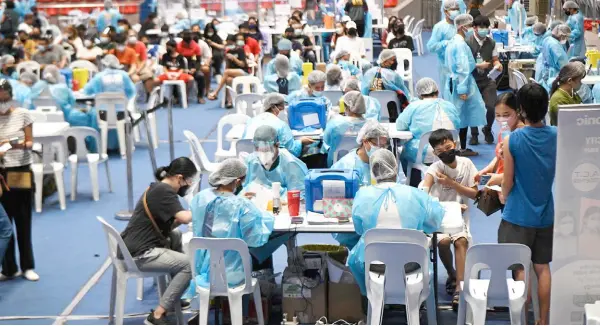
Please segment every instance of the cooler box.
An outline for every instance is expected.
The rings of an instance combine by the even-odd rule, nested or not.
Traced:
[[[307,99],[302,99],[291,102],[288,108],[288,121],[289,125],[292,130],[304,130],[308,128],[321,129],[325,129],[327,121],[327,107],[324,98],[311,98]]]
[[[316,210],[314,203],[323,199],[323,181],[344,181],[345,185],[345,198],[354,198],[356,193],[359,189],[360,185],[360,179],[357,171],[353,170],[318,169],[310,170],[305,179],[305,185],[306,207],[307,211],[310,211],[318,213],[323,213],[322,210]]]
[[[505,47],[509,45],[508,39],[509,41],[509,36],[508,31],[504,30],[493,30],[492,33],[493,38],[495,42],[504,44]]]
[[[73,69],[73,79],[77,81],[79,85],[80,89],[83,89],[87,83],[89,79],[89,72],[87,69],[81,68],[77,68]]]

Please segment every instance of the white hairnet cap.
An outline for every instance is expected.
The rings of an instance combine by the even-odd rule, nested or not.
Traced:
[[[349,90],[360,91],[360,87],[359,82],[357,79],[353,78],[351,79],[347,79],[343,87],[343,91]]]
[[[274,68],[279,78],[284,78],[289,74],[290,68],[290,63],[288,58],[284,55],[278,54],[275,58],[274,64]]]
[[[366,111],[366,105],[363,95],[358,91],[350,91],[344,95],[343,100],[345,105],[345,109],[353,113],[363,115]]]
[[[263,125],[259,127],[258,127],[255,132],[253,138],[253,142],[256,143],[269,143],[273,144],[277,142],[277,134],[276,130],[272,127],[268,125]]]
[[[384,149],[377,149],[370,157],[370,162],[371,174],[377,182],[386,181],[395,182],[397,178],[398,171],[398,167],[396,158],[390,150]]]
[[[112,54],[107,54],[102,60],[102,64],[107,67],[109,68],[116,69],[120,69],[123,67],[116,56]]]
[[[533,30],[534,34],[543,35],[546,31],[547,28],[545,24],[540,22],[538,22],[533,26]]]
[[[454,23],[457,28],[461,27],[465,25],[472,24],[473,22],[473,17],[469,14],[460,14],[454,19]]]
[[[386,49],[382,50],[379,56],[379,63],[382,63],[392,58],[396,57],[396,55],[394,51],[390,49]]]
[[[350,52],[344,49],[342,49],[338,51],[337,52],[335,56],[335,59],[338,60],[342,58],[343,56],[350,55]]]
[[[550,31],[553,31],[555,27],[560,26],[558,25],[564,24],[564,22],[559,20],[553,20],[550,25],[549,27]]]
[[[265,112],[273,108],[274,106],[279,105],[284,105],[285,103],[285,98],[282,94],[276,93],[268,93],[263,100],[263,112]]]
[[[571,33],[571,28],[566,24],[560,24],[553,29],[552,34],[557,37],[568,37]]]
[[[326,75],[327,77],[327,84],[330,85],[338,85],[343,79],[342,72],[341,68],[337,65],[330,65],[327,69]]]
[[[566,1],[563,6],[563,9],[579,9],[579,5],[574,1],[570,0],[568,1]]]
[[[19,75],[19,80],[23,82],[27,82],[33,84],[34,84],[39,80],[38,75],[30,72],[24,72]]]
[[[321,82],[325,82],[327,78],[326,74],[323,72],[319,70],[314,70],[309,74],[307,78],[310,85],[313,85]]]
[[[376,139],[382,137],[389,138],[389,134],[387,129],[377,121],[369,120],[365,124],[360,130],[356,140],[358,144],[362,144],[364,140],[372,139]]]
[[[58,67],[54,65],[47,65],[44,69],[43,71],[42,78],[46,81],[52,84],[57,84],[60,80],[60,71]]]
[[[416,85],[416,92],[419,97],[426,95],[432,94],[439,91],[438,85],[436,83],[433,79],[427,77],[419,80]]]
[[[525,22],[526,25],[531,26],[538,22],[538,17],[536,16],[531,16],[533,17],[528,17]]]
[[[447,11],[453,8],[459,8],[459,4],[457,0],[444,0],[443,3],[443,8],[446,12]]]
[[[113,7],[113,3],[112,0],[105,0],[104,3],[104,7],[107,9],[111,9]]]
[[[14,56],[7,54],[0,56],[0,67],[1,67],[8,64],[14,64],[15,62]]]
[[[220,185],[229,185],[237,179],[243,178],[247,172],[247,168],[241,160],[237,158],[229,158],[219,164],[217,170],[210,174],[208,182],[211,186],[216,187]]]

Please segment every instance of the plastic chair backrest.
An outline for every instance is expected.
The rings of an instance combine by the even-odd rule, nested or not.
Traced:
[[[341,90],[326,90],[324,91],[323,92],[323,96],[330,100],[330,101],[332,104],[332,106],[338,106],[340,99],[344,94]]]
[[[400,49],[393,49],[393,50],[396,55],[398,66],[397,72],[399,73],[402,72],[401,76],[405,77],[409,77],[412,76],[413,64],[413,55],[410,49],[402,48]],[[404,68],[404,62],[408,60],[408,68]]]
[[[236,153],[239,159],[242,153],[250,154],[254,152],[254,147],[253,140],[251,139],[241,139],[236,142]]]
[[[23,61],[23,62],[18,63],[16,68],[19,75],[24,72],[30,72],[37,75],[39,79],[41,75],[41,67],[39,63],[35,61]]]
[[[524,74],[517,70],[512,70],[513,76],[514,74],[517,89],[515,90],[518,90],[526,84],[527,84],[527,79]]]
[[[337,162],[340,159],[352,150],[357,148],[356,137],[357,139],[356,135],[347,134],[342,137],[341,141],[335,151],[333,155],[333,163]]]
[[[410,15],[406,15],[403,19],[402,22],[406,25],[411,16]]]
[[[40,144],[42,147],[42,159],[43,169],[45,173],[51,173],[54,171],[53,167],[53,163],[58,162],[64,164],[66,163],[67,147],[66,142],[66,138],[62,135],[58,135],[54,136],[48,136],[36,138],[35,142]]]
[[[98,68],[96,65],[89,61],[85,60],[77,60],[72,62],[69,66],[69,68],[73,69],[80,68],[87,69],[89,73],[90,77],[90,78],[94,76],[94,74],[98,73]]]
[[[122,105],[123,108],[126,109],[128,104],[128,100],[123,93],[115,92],[107,92],[103,93],[96,94],[95,100],[96,114],[99,121],[99,114],[100,110],[106,110],[106,121],[109,126],[116,126],[117,120],[117,105]]]
[[[254,76],[241,76],[239,77],[235,77],[232,82],[232,88],[236,91],[238,95],[241,94],[247,94],[252,93],[252,86],[256,87],[255,88],[255,92],[257,92],[261,83],[260,79]],[[237,90],[239,89],[237,88],[241,86],[242,87],[241,92]]]
[[[35,110],[31,111],[30,109],[29,114],[34,122],[47,122],[47,117],[45,113]]]
[[[261,102],[265,97],[261,94],[240,94],[235,97],[234,106],[238,114],[244,114],[250,117],[256,116],[260,112],[255,112],[253,107],[255,103]]]
[[[103,148],[100,142],[100,138],[99,134],[97,130],[89,127],[70,127],[65,133],[64,135],[67,139],[71,137],[75,140],[75,153],[79,162],[86,162],[89,151],[86,145],[86,140],[91,137],[96,144],[97,148]]]
[[[350,56],[350,63],[359,68],[360,70],[362,66],[360,63],[361,58],[359,54],[357,53],[352,52]]]
[[[252,277],[251,275],[252,267],[248,245],[243,240],[235,238],[214,238],[194,237],[189,243],[187,252],[191,262],[191,266],[196,266],[196,252],[199,250],[207,250],[210,257],[210,291],[218,293],[227,293],[229,289],[228,287],[224,255],[226,251],[237,251],[241,259],[245,276],[245,287],[241,292],[251,293],[252,285]],[[194,279],[197,273],[196,268],[192,268],[192,275]]]
[[[41,105],[35,105],[35,111],[43,113],[52,113],[61,112],[62,114],[62,111],[59,111],[59,110],[56,106],[52,105],[47,106]]]
[[[490,282],[487,291],[487,300],[508,300],[509,296],[506,273],[510,266],[516,264],[520,264],[524,266],[525,276],[525,289],[528,288],[531,258],[531,251],[527,246],[520,244],[478,244],[469,248],[466,256],[465,269],[464,292],[467,296],[467,301],[469,300],[471,291],[470,286],[471,279],[477,279],[480,271],[487,269],[491,270]],[[525,291],[525,298],[527,295],[527,291]]]
[[[425,248],[429,247],[428,239],[424,232],[418,230],[398,228],[399,229],[376,228],[368,230],[365,234],[364,239],[365,245],[376,242],[396,242],[411,243],[420,245]]]
[[[207,172],[206,167],[210,161],[209,161],[207,156],[205,152],[196,135],[192,132],[188,130],[183,130],[184,135],[189,142],[191,153],[192,151],[193,160],[196,164],[201,172]]]
[[[409,22],[405,22],[406,27],[406,31],[409,31],[410,32],[412,28],[412,24],[414,23],[415,17],[409,17],[411,18],[407,21]]]
[[[413,38],[420,36],[421,36],[422,32],[423,26],[425,19],[420,19],[415,25],[412,31],[411,32]]]
[[[160,87],[155,87],[150,94],[145,110],[151,109],[152,108],[159,104],[160,104]]]
[[[406,288],[406,274],[405,265],[409,263],[417,263],[421,266],[423,281],[423,288],[420,294],[429,295],[429,257],[428,250],[420,244],[401,242],[374,242],[365,245],[365,271],[369,271],[372,262],[376,262],[385,264],[385,275],[384,294],[385,302],[396,303],[405,302]],[[370,273],[366,273],[366,279],[367,293],[370,293]],[[396,255],[392,253],[400,253],[402,254]]]
[[[368,95],[379,101],[381,105],[380,121],[389,121],[389,113],[387,105],[389,102],[393,102],[396,104],[396,108],[400,109],[400,103],[398,98],[396,92],[389,90],[383,90],[379,91],[371,91]]]
[[[120,271],[124,273],[128,272],[131,273],[138,273],[140,272],[131,255],[120,234],[116,229],[106,222],[103,218],[98,216],[97,220],[101,223],[104,230],[107,238],[108,248],[108,253],[115,267]],[[117,253],[120,249],[123,259],[118,259]]]
[[[222,117],[218,122],[217,131],[217,150],[223,150],[223,137],[224,139],[223,131],[224,127],[228,125],[234,126],[239,125],[245,125],[250,118],[248,115],[242,114],[227,114]]]
[[[39,96],[34,99],[33,101],[34,107],[57,107],[57,105],[56,101],[52,95],[49,86],[46,86],[42,91]]]

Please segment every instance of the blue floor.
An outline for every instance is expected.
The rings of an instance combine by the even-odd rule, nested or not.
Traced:
[[[86,167],[80,167],[79,192],[76,202],[67,201],[67,209],[61,212],[56,197],[51,197],[44,205],[42,214],[33,214],[33,243],[39,282],[30,282],[20,279],[0,283],[0,324],[51,324],[63,312],[86,282],[96,273],[106,259],[106,239],[95,216],[101,216],[121,231],[127,223],[114,219],[115,211],[127,208],[126,162],[115,156],[110,161],[114,193],[108,193],[104,167],[100,167],[100,185],[101,197],[99,202],[92,201],[90,184]],[[190,129],[203,141],[203,146],[211,161],[216,148],[216,126],[219,119],[229,111],[219,108],[221,101],[213,101],[203,105],[192,104],[189,109],[174,108],[175,156],[189,156],[189,146],[184,141],[183,130]],[[82,318],[86,316],[104,316],[108,315],[109,289],[111,273],[110,268],[74,308],[71,316]],[[141,143],[133,154],[133,180],[134,200],[138,198],[153,179],[153,174],[146,146]],[[496,242],[496,232],[500,219],[498,214],[486,218],[475,208],[471,208],[471,229],[475,243]],[[129,314],[140,314],[149,312],[158,302],[155,288],[150,280],[145,281],[145,300],[137,301],[135,297],[135,281],[130,282],[125,311]],[[437,56],[427,53],[423,56],[414,58],[414,81],[426,76],[438,79]],[[482,169],[494,156],[494,145],[481,145],[472,147],[482,155],[472,158],[476,166]],[[334,243],[330,235],[301,235],[298,240],[299,244],[312,243]],[[168,140],[167,116],[166,110],[160,110],[157,116],[160,140]],[[159,166],[169,164],[169,146],[162,141],[156,153]],[[287,259],[286,252],[281,249],[274,256],[276,273],[284,270]],[[440,263],[440,301],[446,305],[451,299],[442,293],[446,276]],[[67,320],[67,324],[107,324],[107,319]],[[445,312],[442,317],[443,323],[455,323],[453,312]],[[126,318],[126,324],[142,324],[143,317]],[[506,322],[506,316],[494,314],[490,323]],[[65,171],[67,195],[70,194],[70,171]],[[7,320],[11,316],[36,317],[32,319]],[[428,35],[424,39],[426,45]]]

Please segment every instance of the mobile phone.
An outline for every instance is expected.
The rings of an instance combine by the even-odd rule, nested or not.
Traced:
[[[491,175],[485,175],[481,176],[479,185],[483,186],[487,185],[487,184],[491,178]]]

